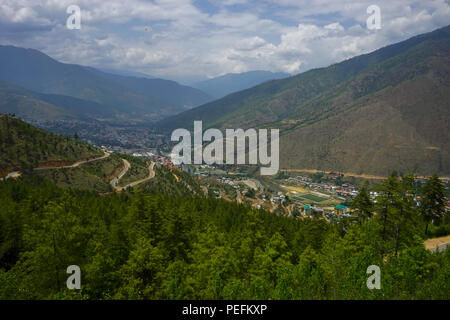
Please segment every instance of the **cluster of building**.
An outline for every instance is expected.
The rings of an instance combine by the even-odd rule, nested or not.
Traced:
[[[141,152],[135,152],[131,154],[135,157],[153,157],[156,155],[152,152],[147,152],[143,151]]]
[[[222,178],[218,178],[217,181],[237,188],[237,187],[231,178],[221,177]]]
[[[284,194],[280,193],[279,194],[274,196],[269,200],[273,203],[284,203],[286,200],[286,196]]]
[[[328,183],[315,183],[309,178],[301,176],[291,177],[285,180],[298,183],[305,187],[318,190],[322,190],[330,192],[344,198],[353,197],[357,195],[358,191],[356,187],[352,185],[344,183],[340,186]]]
[[[160,155],[154,155],[153,157],[153,161],[167,167],[171,168],[175,166],[171,160],[167,157]]]
[[[319,208],[312,206],[306,205],[302,207],[300,211],[302,215],[307,216],[311,216],[315,215],[322,216],[334,214],[334,215],[343,216],[351,216],[349,212],[349,208],[347,206],[343,205],[338,205],[334,207],[334,210],[329,210],[321,208]]]

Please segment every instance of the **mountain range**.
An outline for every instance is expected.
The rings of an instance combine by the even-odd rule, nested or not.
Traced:
[[[21,48],[10,46],[0,46],[0,80],[40,93],[67,96],[103,105],[105,110],[104,117],[126,119],[150,120],[176,113],[200,105],[214,99],[205,93],[197,89],[181,85],[173,81],[143,77],[127,76],[104,72],[94,68],[71,64],[67,64],[56,61],[38,50]]]
[[[447,176],[450,171],[450,26],[442,28],[327,67],[311,70],[290,78],[267,82],[252,88],[235,93],[218,100],[165,119],[158,123],[160,129],[168,133],[175,128],[192,128],[194,120],[202,120],[204,129],[210,127],[221,128],[239,128],[268,127],[280,129],[280,166],[285,169],[313,169],[386,175],[394,170],[424,174],[436,173]]]
[[[231,93],[247,89],[265,82],[267,81],[289,77],[289,74],[281,73],[274,73],[267,71],[258,70],[256,71],[252,71],[240,73],[232,73],[192,84],[192,86],[201,90],[217,99],[221,98]]]
[[[0,113],[13,113],[23,119],[39,125],[40,121],[63,121],[46,127],[61,132],[54,128],[68,126],[71,132],[88,124],[95,128],[101,127],[104,121],[121,125],[159,120],[155,129],[166,134],[177,128],[192,128],[194,120],[203,120],[203,128],[258,128],[267,127],[280,129],[280,164],[282,169],[336,171],[349,173],[386,175],[394,170],[425,175],[436,173],[447,176],[450,172],[450,25],[443,28],[323,68],[314,69],[292,77],[266,81],[265,79],[286,76],[260,71],[221,77],[204,82],[205,90],[214,96],[229,94],[213,102],[210,95],[198,89],[181,85],[175,82],[126,72],[112,73],[89,67],[61,63],[36,50],[0,45]],[[233,93],[227,93],[244,86],[253,87]],[[208,85],[217,92],[208,91]]]

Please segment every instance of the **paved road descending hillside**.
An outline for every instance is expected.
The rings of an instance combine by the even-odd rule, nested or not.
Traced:
[[[111,186],[117,191],[120,191],[129,187],[133,187],[139,184],[154,178],[155,174],[154,168],[155,164],[152,162],[148,168],[149,172],[147,177],[133,182],[123,187],[117,186],[119,181],[128,171],[131,167],[131,165],[126,159],[122,159],[125,167],[119,174],[110,181]],[[84,164],[105,159],[111,155],[111,153],[105,151],[103,156],[94,159],[79,161],[71,165],[65,166],[59,166],[47,167],[35,168],[32,170],[38,171],[56,169],[70,168],[74,168]],[[5,178],[0,178],[0,181],[6,179],[19,177],[22,174],[18,171],[14,171],[9,173]]]
[[[121,187],[117,187],[117,184],[120,179],[127,173],[131,166],[131,165],[127,160],[123,159],[122,158],[125,167],[124,168],[119,174],[110,181],[111,186],[116,190]]]
[[[149,171],[149,173],[147,177],[133,182],[129,184],[124,187],[125,189],[129,187],[132,187],[149,180],[153,178],[154,178],[155,174],[154,167],[155,163],[152,162],[148,169]]]
[[[155,163],[152,162],[148,168],[149,172],[147,177],[133,182],[123,187],[117,186],[118,181],[125,175],[130,168],[131,166],[129,162],[127,160],[123,159],[125,166],[124,170],[121,171],[118,176],[111,180],[111,185],[116,191],[120,191],[129,187],[133,187],[144,182],[154,178],[155,174],[154,168],[155,164]]]

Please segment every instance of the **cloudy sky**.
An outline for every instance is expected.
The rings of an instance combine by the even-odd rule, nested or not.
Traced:
[[[186,83],[228,73],[238,73],[253,70],[265,70],[295,74],[317,67],[325,66],[440,27],[448,25],[450,20],[450,0],[372,0],[368,1],[346,0],[133,0],[0,0],[0,43],[38,49],[60,61],[111,69],[131,70]],[[81,7],[81,30],[71,30],[66,27],[67,9],[71,4]],[[366,22],[370,15],[366,9],[371,5],[379,6],[381,15],[381,29],[368,29]]]

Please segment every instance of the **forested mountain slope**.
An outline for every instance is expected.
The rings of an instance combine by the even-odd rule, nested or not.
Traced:
[[[28,170],[47,163],[71,163],[77,161],[101,156],[103,153],[100,149],[72,139],[55,135],[14,118],[0,114],[0,176],[17,169],[24,170]]]
[[[35,177],[0,183],[0,299],[289,299],[450,299],[449,275],[450,249],[443,253],[432,253],[426,250],[420,237],[424,226],[413,211],[399,220],[393,211],[389,211],[389,223],[401,224],[401,236],[396,247],[394,227],[389,224],[384,234],[381,215],[361,224],[347,220],[331,224],[322,219],[292,219],[226,201],[209,198],[170,196],[162,194],[126,193],[103,196],[94,193],[59,189],[47,181]],[[82,290],[68,290],[66,286],[67,266],[76,264],[82,271]],[[369,290],[366,284],[368,276],[366,268],[374,264],[381,268],[381,290]],[[399,247],[398,255],[393,252]]]

